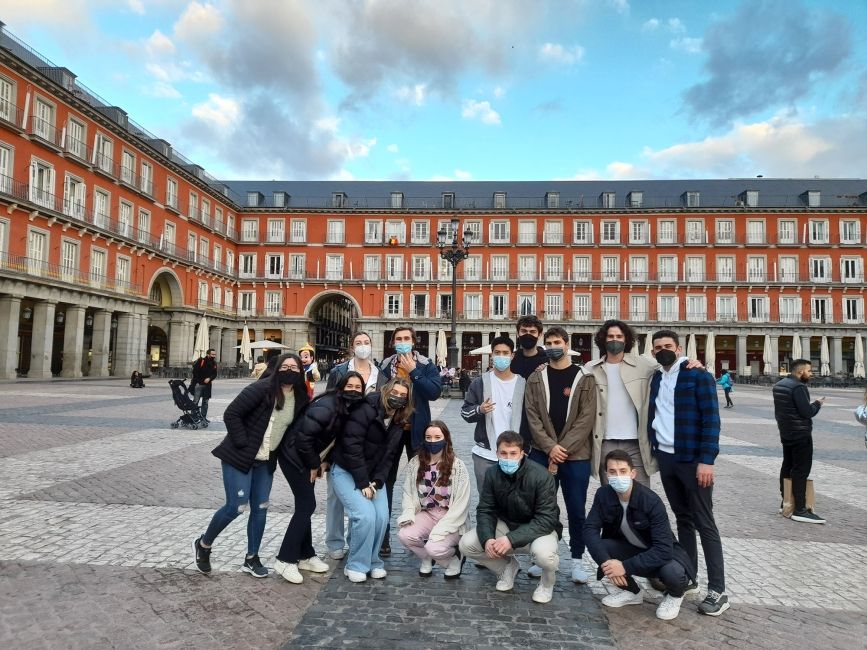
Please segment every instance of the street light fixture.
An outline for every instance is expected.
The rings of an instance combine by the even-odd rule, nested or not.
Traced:
[[[469,250],[473,233],[468,227],[464,232],[462,238],[459,242],[459,233],[460,220],[456,218],[451,218],[451,233],[443,226],[437,233],[437,245],[440,251],[440,256],[452,265],[451,337],[448,347],[448,366],[454,368],[458,366],[458,354],[456,322],[456,308],[457,268],[461,262],[469,256]]]

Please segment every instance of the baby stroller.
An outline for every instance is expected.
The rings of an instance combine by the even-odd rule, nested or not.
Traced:
[[[170,424],[170,428],[177,429],[179,428],[190,429],[207,428],[208,423],[202,415],[198,406],[194,401],[193,396],[190,392],[183,379],[174,379],[168,381],[172,391],[173,400],[175,404],[183,413],[178,419]]]

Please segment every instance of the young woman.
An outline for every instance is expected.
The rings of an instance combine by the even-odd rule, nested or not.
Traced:
[[[299,584],[304,581],[299,569],[320,573],[327,571],[330,567],[316,556],[312,543],[311,519],[316,507],[314,488],[315,482],[328,468],[327,461],[334,443],[336,433],[341,430],[350,411],[361,403],[364,395],[362,376],[355,372],[348,372],[333,389],[314,399],[296,419],[281,444],[278,458],[281,469],[289,484],[295,500],[295,510],[285,533],[274,567],[275,571],[291,583]]]
[[[717,381],[717,383],[723,387],[726,403],[725,408],[731,408],[734,406],[730,396],[733,389],[733,383],[730,375],[728,371],[723,371],[723,373]]]
[[[383,562],[378,554],[388,522],[388,505],[384,485],[405,425],[409,423],[413,411],[411,385],[407,380],[396,378],[384,386],[381,392],[368,395],[350,414],[342,431],[338,436],[333,454],[332,481],[335,493],[349,515],[350,527],[349,551],[344,573],[351,582],[365,582],[368,573],[375,579],[385,578],[387,574]]]
[[[143,388],[145,387],[141,373],[138,371],[133,371],[131,376],[130,383],[130,387],[135,388]]]
[[[205,533],[193,542],[196,565],[200,572],[207,574],[211,572],[210,557],[212,544],[225,527],[245,510],[249,510],[247,530],[247,553],[242,570],[258,578],[267,577],[268,571],[260,562],[258,555],[266,521],[268,502],[277,461],[277,450],[287,429],[301,409],[307,404],[308,398],[300,358],[293,354],[283,354],[276,361],[276,370],[270,378],[257,381],[248,386],[233,400],[224,413],[227,435],[212,453],[221,460],[226,504],[215,513]]]
[[[349,360],[334,367],[328,375],[327,389],[332,389],[349,372],[357,372],[363,378],[365,395],[374,392],[379,392],[386,380],[383,374],[371,360],[372,354],[372,344],[370,336],[366,332],[360,331],[353,336],[351,355]],[[344,508],[334,492],[331,473],[327,474],[327,495],[325,541],[329,558],[340,560],[345,556],[345,543]]]
[[[417,455],[410,460],[407,466],[403,494],[403,512],[398,520],[399,529],[398,536],[404,545],[421,559],[419,574],[424,577],[431,576],[433,562],[445,567],[445,579],[459,578],[464,560],[456,553],[460,538],[466,530],[466,522],[470,498],[469,475],[463,462],[455,456],[448,427],[443,421],[435,420],[430,423],[425,431],[425,440]]]

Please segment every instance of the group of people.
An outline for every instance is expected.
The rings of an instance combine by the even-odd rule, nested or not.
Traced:
[[[552,600],[562,532],[556,491],[562,488],[567,510],[572,581],[585,584],[589,579],[582,558],[586,547],[598,565],[597,578],[607,577],[614,591],[602,600],[610,608],[640,603],[644,597],[634,577],[643,575],[666,593],[656,615],[664,620],[677,617],[685,593],[698,589],[697,531],[701,540],[708,573],[707,597],[697,607],[704,614],[719,615],[729,607],[725,590],[722,548],[712,511],[714,464],[719,448],[719,416],[714,379],[698,362],[686,360],[676,331],[662,330],[652,335],[654,361],[630,354],[636,342],[632,328],[620,320],[607,321],[594,336],[601,358],[582,367],[572,363],[568,333],[558,326],[545,330],[536,316],[523,316],[517,323],[517,343],[505,335],[492,341],[491,369],[473,380],[467,389],[460,416],[474,427],[473,474],[480,496],[473,529],[469,527],[470,473],[456,453],[447,424],[431,418],[430,401],[440,397],[443,379],[435,365],[415,349],[416,335],[410,326],[393,331],[394,355],[375,365],[370,337],[362,331],[354,335],[351,359],[331,369],[325,393],[312,399],[308,391],[308,359],[287,352],[235,398],[223,414],[228,434],[212,453],[221,460],[226,501],[193,544],[197,569],[209,573],[211,549],[222,529],[249,510],[247,551],[242,569],[257,578],[269,575],[259,557],[274,472],[279,464],[296,502],[273,569],[290,583],[303,583],[304,572],[326,572],[329,566],[315,553],[310,522],[316,507],[315,481],[327,476],[326,552],[331,559],[347,558],[342,572],[352,582],[386,578],[385,559],[391,554],[389,526],[401,455],[407,458],[396,538],[419,559],[419,575],[428,576],[439,566],[447,579],[459,577],[467,558],[491,570],[499,591],[511,590],[520,566],[513,555],[529,551],[534,563],[527,573],[540,579],[532,600],[543,603]],[[650,476],[658,471],[677,522],[677,540],[672,533],[662,500],[650,489]],[[589,513],[584,516],[590,475],[602,480]]]

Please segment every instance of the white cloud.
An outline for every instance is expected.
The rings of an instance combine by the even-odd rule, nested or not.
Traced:
[[[182,97],[182,94],[170,84],[162,81],[158,81],[142,88],[142,92],[147,95],[158,98],[177,99]]]
[[[335,152],[343,155],[346,160],[352,160],[358,158],[364,158],[369,156],[371,150],[377,143],[376,137],[364,140],[337,140],[333,141],[332,146]]]
[[[682,33],[686,31],[686,27],[680,19],[676,17],[668,18],[667,27],[670,32],[675,33]]]
[[[390,153],[396,154],[399,150],[399,148],[397,144],[391,144],[387,145],[386,150]]]
[[[427,86],[424,84],[416,84],[412,86],[403,86],[397,89],[395,93],[398,99],[404,102],[420,106],[424,104]]]
[[[92,8],[86,0],[22,0],[20,1],[4,1],[0,7],[2,11],[2,19],[14,33],[19,34],[32,27],[49,30],[65,42],[78,42],[84,34],[93,32],[95,27],[91,19]]]
[[[335,134],[338,132],[341,120],[335,116],[326,116],[315,120],[313,125],[315,129],[328,133]]]
[[[228,129],[238,124],[241,113],[241,107],[238,101],[232,98],[221,96],[215,93],[210,93],[208,101],[195,105],[192,109],[192,115],[198,119],[212,126],[222,129]]]
[[[470,172],[458,169],[455,169],[454,173],[456,180],[468,180],[472,178],[472,173]]]
[[[493,93],[496,98],[501,98],[506,95],[506,90],[502,87],[497,85],[494,89]]]
[[[539,59],[545,61],[565,65],[573,65],[580,62],[583,58],[586,50],[580,45],[575,45],[566,47],[558,43],[545,43],[539,47],[538,54]]]
[[[608,5],[615,9],[618,13],[625,14],[629,13],[630,9],[630,5],[628,0],[608,0]]]
[[[145,15],[145,9],[143,4],[141,0],[127,0],[127,4],[130,10],[134,13],[140,15]]]
[[[670,47],[673,49],[680,50],[692,54],[696,54],[702,52],[703,41],[701,38],[683,37],[678,37],[670,41]]]
[[[158,29],[153,32],[151,36],[145,40],[144,45],[146,53],[151,57],[167,56],[172,55],[176,52],[175,46],[169,37]]]
[[[642,30],[647,32],[654,31],[658,29],[660,25],[660,20],[656,18],[652,18],[645,22],[642,26]]]
[[[187,7],[184,12],[175,23],[173,30],[176,38],[191,46],[201,46],[207,43],[209,39],[214,38],[224,27],[224,17],[218,8],[211,4],[202,4],[198,2],[192,2]]]
[[[493,109],[488,101],[478,101],[469,99],[463,101],[462,110],[462,117],[466,119],[479,119],[482,123],[492,125],[499,125],[501,121],[500,115]]]

